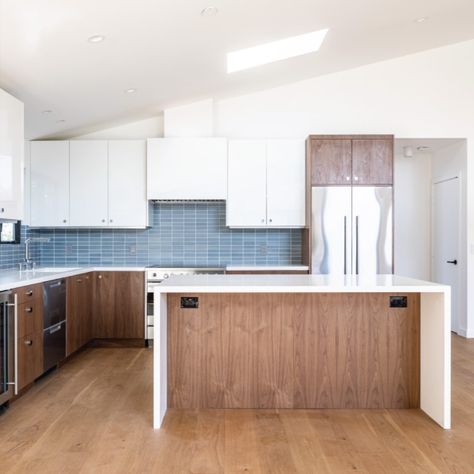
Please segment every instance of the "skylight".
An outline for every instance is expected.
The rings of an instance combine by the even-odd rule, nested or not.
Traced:
[[[227,54],[227,72],[230,73],[277,61],[318,51],[329,29],[324,29],[271,42],[257,46],[236,51]]]

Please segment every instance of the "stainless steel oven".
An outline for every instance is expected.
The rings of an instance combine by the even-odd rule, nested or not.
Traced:
[[[17,315],[16,313],[17,309],[16,298],[11,291],[0,292],[0,406],[4,404],[17,393],[17,349],[16,345],[17,339]]]
[[[147,269],[147,298],[145,322],[145,333],[147,341],[151,342],[154,337],[154,287],[171,276],[180,275],[214,274],[224,274],[225,272],[223,268],[178,268],[169,268],[151,267]]]

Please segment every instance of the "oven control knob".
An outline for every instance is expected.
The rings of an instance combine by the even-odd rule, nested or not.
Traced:
[[[157,273],[153,273],[152,275],[153,277],[157,277]]]
[[[169,274],[165,273],[163,276],[163,278],[166,278],[164,279],[169,278]]]

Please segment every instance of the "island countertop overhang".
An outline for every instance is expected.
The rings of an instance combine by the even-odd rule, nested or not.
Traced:
[[[397,275],[377,275],[370,277],[361,276],[337,275],[214,275],[184,275],[172,276],[155,287],[155,291],[161,293],[181,293],[185,292],[200,293],[334,293],[445,293],[450,292],[450,287],[432,282],[414,279]]]

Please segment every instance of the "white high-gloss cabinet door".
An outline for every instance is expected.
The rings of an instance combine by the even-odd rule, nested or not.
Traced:
[[[24,157],[24,107],[22,102],[4,91],[0,89],[0,220],[21,220],[23,216],[23,179]]]
[[[95,141],[89,140],[75,140],[70,142],[70,226],[104,227],[108,225],[108,142],[100,140]]]
[[[30,203],[31,214],[30,221],[32,227],[60,227],[69,225],[69,141],[32,141],[30,145],[30,178],[31,182]]]
[[[267,227],[305,227],[305,140],[279,140],[267,140]]]
[[[108,157],[109,171],[109,184],[108,188],[109,196],[109,226],[126,227],[147,227],[148,206],[146,192],[146,142],[142,140],[118,140],[109,142]]]
[[[266,142],[262,140],[233,140],[229,142],[228,163],[228,189],[226,213],[227,227],[265,227],[267,223],[266,216]]]
[[[222,200],[226,199],[227,189],[227,140],[223,138],[155,138],[147,140],[147,161],[148,165],[147,178],[148,199],[159,200],[191,200],[198,199],[202,200],[211,199]]]

